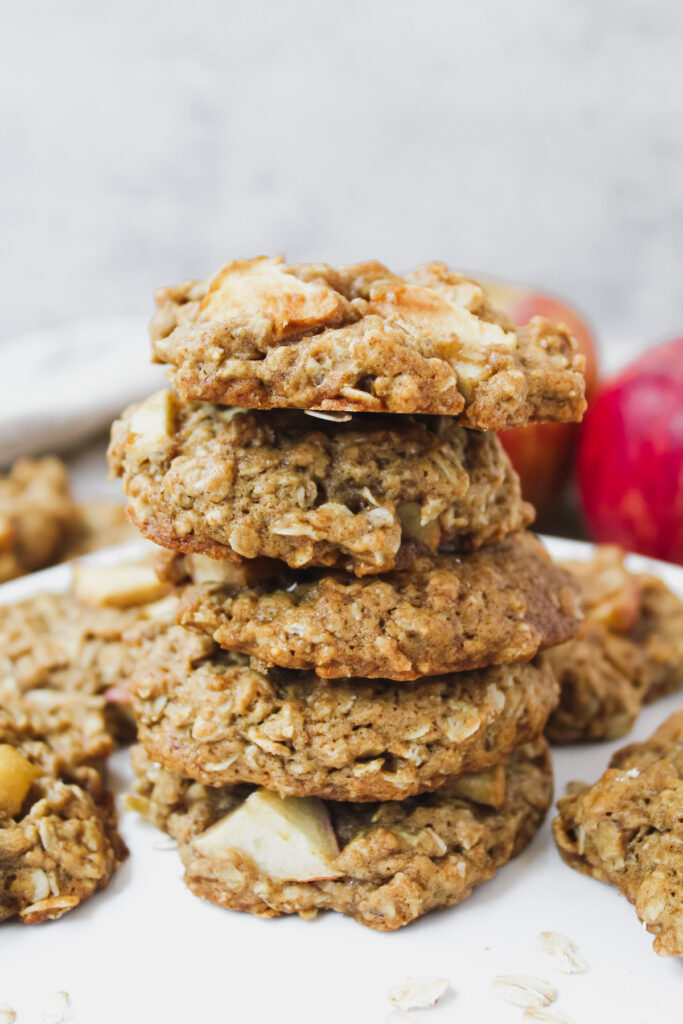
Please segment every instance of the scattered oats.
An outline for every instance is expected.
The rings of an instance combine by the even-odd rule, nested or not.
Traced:
[[[389,994],[389,1000],[400,1010],[409,1010],[429,1007],[435,1005],[448,987],[448,980],[438,977],[409,977],[403,982],[393,987]]]
[[[555,1013],[543,1008],[528,1008],[523,1012],[522,1021],[545,1022],[545,1024],[575,1024],[571,1019],[562,1014]]]
[[[0,1024],[13,1024],[17,1016],[16,1011],[8,1004],[4,1003],[0,1005]]]
[[[53,1009],[43,1014],[43,1020],[44,1024],[68,1024],[72,1019],[69,994],[65,991],[59,991],[56,995]]]
[[[640,773],[639,769],[635,767],[626,770],[625,774],[631,778],[635,778],[639,777]]]
[[[386,1019],[387,1024],[414,1024],[417,1019],[415,1016],[407,1012],[400,1010],[394,1010],[389,1013]]]
[[[537,937],[537,945],[540,951],[544,953],[556,969],[565,974],[583,973],[588,966],[578,952],[576,946],[566,937],[560,934],[552,932],[540,932]]]
[[[497,976],[491,984],[492,991],[501,999],[519,1006],[534,1008],[541,1008],[547,1006],[556,999],[557,994],[553,986],[541,979],[529,976],[519,975],[515,976]]]
[[[177,850],[177,841],[169,837],[163,837],[153,842],[153,849],[159,851],[164,851]]]

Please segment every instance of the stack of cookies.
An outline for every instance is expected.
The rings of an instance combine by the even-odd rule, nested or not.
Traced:
[[[456,903],[530,842],[550,803],[553,779],[542,729],[558,700],[558,683],[540,651],[568,640],[578,630],[578,587],[525,529],[534,515],[493,430],[547,420],[577,420],[584,411],[582,360],[569,333],[538,317],[518,330],[492,307],[478,284],[434,263],[400,277],[374,262],[336,269],[263,258],[229,263],[211,279],[161,291],[152,328],[154,358],[169,365],[175,388],[128,410],[113,428],[109,457],[113,473],[123,478],[129,516],[145,536],[167,549],[159,571],[178,593],[177,624],[160,632],[133,678],[132,694],[141,745],[133,753],[138,780],[134,805],[177,840],[190,889],[213,902],[265,916],[335,908],[374,928],[392,930],[435,908]]]

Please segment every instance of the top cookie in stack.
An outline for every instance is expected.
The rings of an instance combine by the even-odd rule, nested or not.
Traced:
[[[180,588],[178,625],[163,635],[133,683],[134,706],[146,754],[135,757],[146,813],[179,839],[188,883],[200,896],[261,914],[339,909],[376,928],[395,928],[432,908],[457,902],[530,840],[551,799],[549,761],[540,735],[558,696],[555,678],[539,652],[572,637],[578,626],[577,588],[526,530],[534,514],[493,430],[543,420],[578,420],[585,408],[581,358],[569,333],[539,318],[519,329],[494,310],[478,284],[433,263],[400,278],[374,262],[336,269],[265,259],[231,262],[211,279],[161,291],[152,328],[154,357],[169,364],[175,388],[128,410],[113,427],[109,461],[128,495],[128,515],[144,534],[170,550],[161,572]],[[476,827],[470,850],[461,841],[463,827]],[[290,799],[272,804],[268,789]]]
[[[583,360],[569,332],[538,316],[519,329],[491,306],[481,286],[435,261],[400,277],[375,260],[337,269],[324,264],[286,265],[281,257],[229,262],[210,279],[159,291],[151,331],[155,361],[171,365],[174,385],[183,398],[260,409],[280,408],[449,415],[473,430],[500,430],[533,422],[579,420],[585,410]]]

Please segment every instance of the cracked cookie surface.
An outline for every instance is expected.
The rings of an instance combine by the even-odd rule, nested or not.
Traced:
[[[448,545],[465,550],[493,542],[528,524],[534,516],[530,505],[522,501],[518,479],[495,435],[464,430],[448,419],[358,415],[343,423],[332,423],[295,410],[255,412],[180,401],[172,392],[163,392],[130,409],[113,425],[109,456],[112,472],[122,477],[128,500],[128,514],[144,535],[165,547],[231,560],[264,556],[283,560],[292,567],[335,566],[362,575],[382,572],[411,560],[414,549],[432,550]]]
[[[267,665],[312,670],[324,678],[359,677],[410,680],[423,676],[530,660],[539,650],[563,642],[576,632],[580,610],[578,588],[570,575],[554,564],[539,541],[531,534],[519,533],[470,554],[419,556],[410,569],[358,580],[342,574],[284,572],[274,563],[273,575],[250,585],[234,581],[235,569],[228,569],[233,582],[199,582],[182,590],[179,622],[211,636],[222,648],[254,656]],[[208,566],[202,558],[195,570],[192,555],[183,557],[191,578],[212,573],[220,579],[221,563]]]
[[[552,797],[552,771],[546,743],[542,739],[518,748],[496,771],[494,800],[487,804],[489,785],[480,779],[477,794],[484,793],[483,803],[471,798],[458,783],[400,802],[361,804],[326,802],[324,806],[340,850],[332,869],[337,878],[308,881],[282,881],[266,874],[247,856],[234,849],[212,856],[194,844],[210,827],[239,806],[251,790],[246,786],[212,788],[192,783],[154,764],[140,747],[132,752],[137,781],[133,806],[178,841],[187,884],[196,895],[231,909],[246,911],[265,917],[294,913],[311,918],[319,910],[334,910],[353,917],[361,924],[383,931],[394,930],[435,909],[459,903],[498,869],[523,850],[540,827]]]
[[[324,680],[312,673],[262,667],[221,649],[208,638],[177,626],[167,631],[135,675],[131,687],[140,740],[153,758],[180,774],[214,786],[247,782],[288,795],[356,801],[397,800],[438,787],[452,778],[485,770],[507,756],[515,746],[540,734],[559,692],[553,673],[540,657],[533,662],[430,677],[407,683],[361,679]]]
[[[491,306],[482,287],[440,263],[428,263],[401,277],[374,261],[336,268],[323,264],[286,265],[282,259],[233,260],[206,281],[192,281],[156,292],[157,312],[150,326],[154,359],[171,367],[174,386],[184,398],[255,408],[288,408],[455,415],[461,424],[475,429],[500,430],[532,422],[579,420],[585,409],[583,359],[570,332],[537,316],[525,327],[516,328]]]
[[[672,715],[646,742],[628,745],[614,755],[606,772],[593,786],[574,784],[569,794],[558,801],[559,816],[553,821],[553,830],[560,854],[571,867],[617,887],[635,906],[638,917],[655,937],[654,950],[661,955],[683,956],[683,714],[683,710]]]

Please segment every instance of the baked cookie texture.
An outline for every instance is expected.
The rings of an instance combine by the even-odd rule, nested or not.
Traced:
[[[465,555],[432,555],[418,557],[410,569],[358,580],[340,573],[300,573],[278,570],[278,563],[269,563],[274,575],[246,588],[234,580],[234,567],[228,566],[228,582],[200,582],[183,590],[179,622],[211,636],[221,647],[253,656],[268,665],[315,671],[321,678],[359,677],[404,680],[532,659],[540,650],[568,639],[578,630],[580,611],[578,588],[569,574],[554,564],[539,541],[532,534],[518,533],[496,544]],[[221,562],[207,566],[201,555],[195,568],[192,555],[185,557],[191,577],[220,576]]]
[[[449,415],[472,429],[500,430],[536,421],[575,421],[585,412],[583,360],[569,331],[537,316],[525,327],[516,328],[491,306],[482,287],[438,262],[422,266],[401,277],[374,261],[336,268],[323,264],[286,265],[281,257],[231,261],[206,281],[191,281],[156,293],[158,311],[150,325],[154,360],[170,365],[174,387],[184,398],[252,408],[289,408]]]
[[[34,924],[56,919],[105,887],[127,851],[110,818],[96,804],[91,795],[81,787],[44,775],[33,783],[23,811],[13,817],[0,811],[0,921],[17,915],[24,923]]]
[[[137,566],[75,570],[75,592],[63,594],[41,593],[26,601],[0,607],[0,921],[17,916],[26,923],[39,923],[57,918],[107,885],[112,873],[128,853],[117,829],[117,816],[112,794],[106,789],[103,776],[106,757],[114,751],[117,739],[132,737],[130,716],[119,711],[124,687],[137,662],[160,629],[168,626],[176,615],[177,601],[172,594],[152,602],[151,595],[164,591],[151,566]],[[89,603],[83,595],[91,590],[103,604]]]
[[[93,736],[93,715],[75,702],[59,714],[42,708],[37,713],[30,700],[11,706],[3,699],[0,715],[0,922],[16,915],[25,923],[39,923],[59,917],[107,885],[115,868],[125,859],[128,851],[117,830],[117,815],[111,794],[104,787],[100,771],[92,765],[112,751],[111,740],[101,729]]]
[[[337,566],[361,575],[386,571],[410,559],[411,546],[432,551],[445,544],[464,550],[491,543],[531,522],[533,511],[521,498],[519,481],[496,437],[467,431],[445,418],[381,417],[356,416],[335,424],[297,411],[252,412],[178,400],[172,392],[163,392],[128,410],[113,426],[109,457],[112,474],[122,476],[129,516],[145,536],[170,549],[204,553],[216,559],[268,557],[282,559],[292,567]]]
[[[552,824],[560,855],[571,867],[617,887],[635,906],[638,917],[655,937],[654,948],[659,955],[683,956],[683,713],[683,709],[670,717],[646,742],[628,745],[614,755],[605,774],[592,786],[576,784],[568,795],[558,801],[558,816]]]
[[[213,786],[252,783],[283,794],[349,801],[399,800],[437,787],[457,777],[486,770],[519,746],[540,734],[559,693],[554,675],[544,660],[421,679],[410,683],[360,679],[324,680],[312,673],[269,668],[221,650],[211,639],[177,626],[160,635],[149,657],[134,675],[131,687],[139,739],[153,758],[176,773]]]
[[[237,807],[251,791],[247,786],[213,788],[190,782],[152,762],[142,748],[134,748],[133,761],[138,779],[132,805],[178,841],[187,885],[198,896],[231,909],[246,911],[265,917],[296,913],[308,918],[320,910],[335,910],[380,931],[392,931],[435,909],[457,904],[527,846],[540,826],[552,798],[552,771],[548,751],[543,739],[517,748],[497,775],[494,805],[468,797],[458,782],[401,802],[362,804],[327,802],[324,806],[340,849],[330,878],[302,882],[277,879],[265,874],[249,857],[232,848],[213,855],[195,844],[206,830]],[[489,800],[490,786],[482,787]]]
[[[65,737],[69,736],[68,721],[81,715],[73,735],[77,738],[110,734],[116,739],[130,739],[134,728],[120,699],[135,668],[159,629],[172,622],[177,614],[177,601],[171,596],[164,600],[126,607],[99,606],[80,599],[74,592],[54,593],[45,592],[21,602],[0,606],[0,703],[34,719],[38,716],[58,718],[61,714]]]
[[[20,459],[7,475],[0,478],[0,583],[52,564],[61,558],[77,532],[79,519],[78,508],[70,497],[68,476],[65,465],[57,458],[48,457],[36,460]]]
[[[563,743],[581,740],[616,739],[631,729],[643,705],[678,689],[683,683],[683,601],[654,576],[632,573],[624,566],[624,553],[612,545],[597,548],[594,557],[584,562],[575,561],[564,564],[580,581],[586,616],[575,638],[549,651],[547,656],[560,681],[560,703],[549,719],[546,734],[551,742]]]

